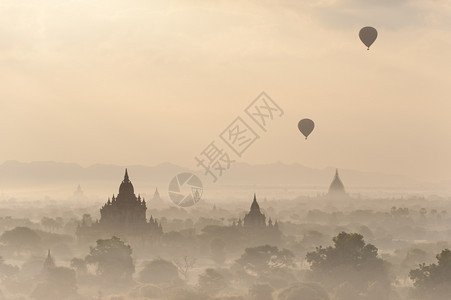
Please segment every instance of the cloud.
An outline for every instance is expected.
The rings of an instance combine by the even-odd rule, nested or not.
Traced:
[[[445,24],[449,25],[449,16],[450,10],[445,1],[431,1],[401,0],[337,0],[313,1],[302,1],[286,0],[283,5],[289,9],[293,9],[301,16],[307,16],[326,27],[342,30],[369,25],[388,30],[397,30],[409,27],[422,27],[435,24]]]

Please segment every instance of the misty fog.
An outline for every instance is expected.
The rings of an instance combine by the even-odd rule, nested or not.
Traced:
[[[230,186],[223,191],[224,198],[202,198],[193,206],[183,208],[172,203],[165,187],[144,193],[138,185],[133,185],[134,176],[132,167],[126,174],[117,173],[116,188],[102,198],[96,198],[80,185],[74,185],[73,193],[59,199],[44,197],[35,199],[4,197],[0,203],[0,249],[1,299],[239,299],[421,299],[449,299],[450,287],[451,232],[450,198],[434,195],[416,195],[381,197],[352,194],[338,170],[332,173],[322,192],[313,197],[306,191],[293,198],[268,196],[258,190],[247,189],[248,196],[239,198]]]

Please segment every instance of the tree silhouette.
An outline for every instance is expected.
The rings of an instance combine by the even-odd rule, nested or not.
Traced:
[[[369,285],[375,281],[381,282],[387,285],[386,289],[388,292],[390,283],[386,264],[382,259],[378,258],[378,250],[374,245],[365,243],[362,235],[355,233],[348,233],[342,232],[333,238],[334,246],[330,246],[326,248],[317,247],[315,251],[307,253],[306,258],[311,265],[311,279],[322,282],[326,287],[333,288],[345,282],[349,282],[362,292],[365,292]]]
[[[175,258],[174,263],[177,267],[179,271],[183,276],[186,281],[188,278],[188,273],[194,266],[196,262],[196,259],[188,256],[184,256],[182,259],[176,259]]]
[[[113,284],[124,283],[131,281],[135,268],[132,258],[132,250],[130,246],[125,244],[124,242],[117,237],[113,237],[110,239],[100,239],[95,243],[97,243],[96,247],[90,247],[90,253],[85,260],[88,264],[93,264],[97,266],[97,274],[105,280]]]
[[[41,239],[37,233],[31,229],[27,227],[17,227],[9,231],[6,231],[1,235],[0,240],[3,244],[4,243],[14,251],[20,252],[28,250],[35,250],[39,246]]]
[[[60,217],[58,217],[55,219],[47,217],[43,217],[41,220],[41,226],[46,230],[50,232],[54,232],[62,228],[64,223],[64,220]]]
[[[85,260],[84,260],[80,258],[73,258],[70,263],[70,266],[74,269],[75,269],[78,275],[82,276],[86,274],[87,274],[88,271]]]
[[[250,273],[260,273],[266,271],[270,269],[278,268],[289,267],[294,265],[294,254],[290,251],[286,249],[279,250],[277,247],[268,245],[255,247],[246,248],[244,254],[235,261]]]
[[[93,221],[91,215],[89,214],[83,214],[81,222],[82,227],[83,226],[88,226],[88,227],[92,225]]]
[[[10,279],[11,278],[19,272],[19,268],[17,266],[9,265],[11,264],[6,264],[3,258],[3,257],[0,256],[0,282],[1,282],[6,279]]]
[[[139,274],[140,280],[145,283],[162,284],[169,285],[173,283],[179,278],[178,271],[178,267],[171,262],[163,259],[155,259],[150,262],[146,263],[144,268]]]
[[[417,298],[426,299],[451,299],[451,251],[448,249],[443,249],[441,253],[436,256],[438,262],[428,265],[420,263],[419,268],[410,271],[409,276],[414,284],[414,293]]]
[[[74,270],[64,267],[53,267],[46,270],[44,276],[43,281],[39,283],[33,291],[31,295],[31,299],[48,300],[57,300],[68,299],[76,295],[77,295],[77,286],[76,281],[75,274]]]

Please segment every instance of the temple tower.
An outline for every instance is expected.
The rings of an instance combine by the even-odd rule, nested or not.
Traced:
[[[254,193],[254,196],[249,213],[245,215],[244,220],[244,227],[265,227],[266,225],[266,219],[265,214],[261,213],[259,205],[256,199],[256,195]]]
[[[346,194],[344,186],[339,176],[338,169],[336,169],[336,172],[333,180],[330,185],[328,193],[328,196],[346,196]]]

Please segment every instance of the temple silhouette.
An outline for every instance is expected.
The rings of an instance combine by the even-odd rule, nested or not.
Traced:
[[[77,189],[74,191],[73,196],[73,197],[77,198],[81,198],[84,197],[84,193],[80,185],[81,184],[78,184]]]
[[[42,268],[39,274],[36,276],[35,280],[38,282],[42,282],[46,277],[51,270],[51,269],[56,268],[56,265],[54,259],[51,254],[50,249],[49,249],[47,253],[47,256],[42,266]]]
[[[48,271],[48,269],[56,267],[56,265],[52,256],[51,255],[50,250],[49,248],[47,255],[47,256],[43,264],[43,268],[41,272],[42,273],[46,271]]]
[[[330,197],[343,197],[347,196],[344,186],[339,176],[338,169],[336,169],[335,175],[329,187],[328,193],[327,196]]]
[[[156,188],[152,200],[151,198],[152,207],[155,208],[167,208],[167,206],[168,206],[160,195],[158,188]]]
[[[70,199],[75,201],[79,201],[86,200],[87,198],[84,193],[82,189],[80,184],[79,183],[76,189]]]
[[[121,182],[117,196],[113,194],[112,198],[108,198],[107,202],[100,208],[100,219],[90,225],[82,224],[77,229],[77,237],[81,240],[95,240],[102,237],[109,238],[112,236],[116,236],[128,239],[136,237],[143,238],[154,238],[160,236],[163,232],[161,225],[158,221],[151,216],[147,222],[146,215],[147,205],[145,199],[135,195],[133,185],[130,180],[127,169],[126,169],[123,181]]]
[[[275,227],[278,228],[277,220],[274,226],[271,219],[268,220],[268,224],[266,224],[266,216],[261,212],[260,207],[258,203],[256,198],[256,194],[254,194],[254,196],[253,201],[251,205],[250,210],[245,216],[243,220],[244,220],[244,227],[248,229],[264,228],[268,227],[271,228]]]
[[[261,212],[260,207],[258,203],[256,197],[255,193],[249,212],[244,216],[243,220],[239,219],[238,222],[233,222],[232,226],[243,232],[247,236],[249,240],[262,243],[271,243],[275,244],[280,240],[281,236],[281,232],[277,221],[273,222],[270,218],[266,223],[266,216]]]

